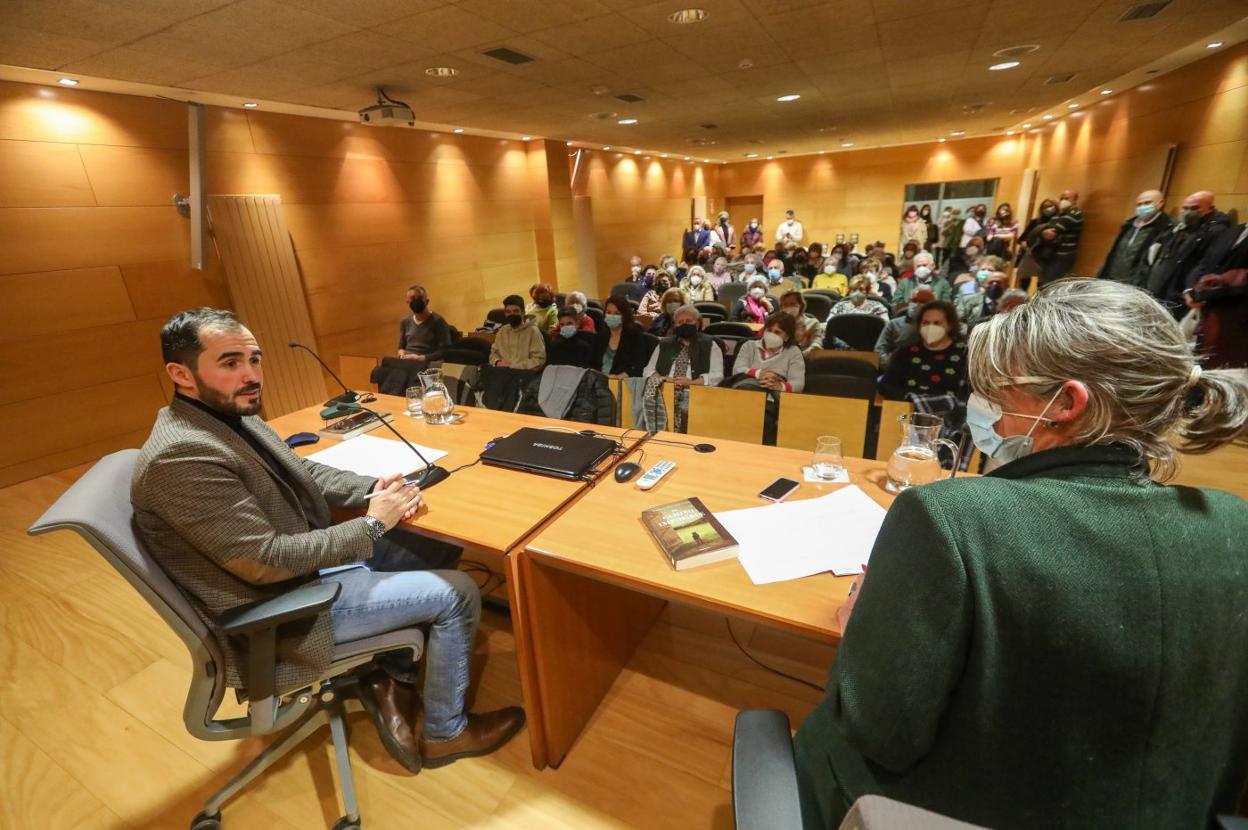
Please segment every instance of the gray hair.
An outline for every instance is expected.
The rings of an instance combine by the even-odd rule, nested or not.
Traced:
[[[1081,381],[1088,389],[1089,401],[1075,428],[1074,443],[1085,445],[1119,443],[1134,447],[1163,481],[1173,476],[1179,466],[1170,438],[1176,436],[1185,452],[1205,453],[1236,439],[1248,426],[1248,370],[1201,371],[1173,316],[1147,293],[1135,287],[1106,280],[1074,278],[1052,282],[1016,310],[994,316],[971,331],[967,365],[973,389],[992,402],[1002,403],[1002,391],[1013,377],[1034,376],[1046,380],[1022,386],[1034,396],[1050,399],[1067,379]],[[1189,407],[1190,392],[1197,392],[1200,402]]]
[[[934,265],[934,256],[929,252],[921,251],[913,257],[913,262],[916,268],[921,260],[925,260],[930,266]]]
[[[679,307],[672,317],[673,321],[682,314],[692,314],[699,323],[703,317],[701,313],[694,305],[686,304]]]
[[[565,304],[571,304],[574,302],[579,302],[583,307],[587,307],[587,298],[583,291],[572,291],[567,293],[565,300]]]

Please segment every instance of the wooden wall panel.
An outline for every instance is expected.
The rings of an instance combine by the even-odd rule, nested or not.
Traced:
[[[270,419],[324,400],[324,383],[320,368],[306,352],[287,348],[288,341],[296,341],[315,351],[317,346],[279,196],[243,196],[211,195],[208,200],[211,225],[236,310],[265,350],[265,415]]]
[[[205,270],[199,271],[190,268],[186,258],[173,261],[143,263],[121,266],[121,272],[136,316],[140,318],[165,320],[178,311],[199,306],[227,308],[231,305],[230,295],[214,246],[208,245]]]
[[[0,208],[0,239],[21,243],[0,245],[0,274],[70,269],[97,266],[136,264],[189,257],[189,226],[171,205],[165,207],[124,208],[108,207],[50,208]]]
[[[93,205],[95,201],[76,145],[0,140],[0,181],[5,183],[0,189],[0,207],[51,207]]]
[[[104,94],[61,87],[34,87],[23,83],[0,82],[0,138],[26,141],[147,147],[187,148],[188,138],[185,105],[173,101]]]
[[[0,404],[19,402],[54,393],[89,387],[103,382],[123,380],[139,372],[153,375],[161,369],[159,335],[162,320],[142,320],[106,326],[97,326],[0,342],[0,375],[6,380],[0,388]]]
[[[167,206],[171,204],[174,193],[189,193],[188,155],[186,151],[97,145],[85,145],[78,148],[99,205],[120,206]]]
[[[0,276],[0,341],[20,340],[62,332],[77,332],[92,326],[120,323],[135,320],[136,316],[120,270],[115,265],[95,268],[8,275]]]

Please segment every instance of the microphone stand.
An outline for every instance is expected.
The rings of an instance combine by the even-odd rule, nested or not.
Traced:
[[[332,411],[330,417],[336,417],[358,411],[362,411],[370,413],[410,449],[415,453],[426,466],[424,470],[408,474],[404,478],[422,489],[427,489],[447,479],[451,473],[446,469],[430,463],[423,455],[416,446],[411,443],[378,412],[358,403],[342,403],[325,411]]]
[[[357,402],[360,397],[358,393],[350,389],[334,371],[319,357],[315,351],[304,345],[292,340],[288,342],[288,347],[292,349],[300,348],[306,351],[339,383],[344,393],[331,399],[324,404],[328,407],[336,403],[348,404]]]

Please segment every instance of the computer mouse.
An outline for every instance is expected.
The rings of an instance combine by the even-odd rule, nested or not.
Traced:
[[[314,444],[319,442],[320,436],[314,433],[308,432],[300,432],[291,435],[285,439],[285,443],[289,446],[293,448],[310,444]]]
[[[632,462],[624,462],[617,465],[614,470],[614,476],[617,483],[625,483],[632,479],[641,469],[640,465]]]

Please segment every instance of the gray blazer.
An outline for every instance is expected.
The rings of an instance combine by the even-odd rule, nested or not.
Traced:
[[[243,417],[243,426],[277,457],[296,489],[289,486],[244,439],[226,424],[176,397],[159,415],[137,462],[131,487],[137,532],[151,553],[192,602],[207,625],[216,632],[226,657],[226,679],[230,687],[246,688],[245,655],[215,627],[216,616],[235,607],[277,596],[300,584],[316,581],[318,569],[364,560],[372,556],[373,546],[362,517],[333,525],[330,508],[360,508],[376,480],[301,459],[258,417]],[[277,687],[283,691],[314,682],[328,665],[334,649],[329,613],[322,613],[310,624],[292,624],[282,627],[277,645]]]

